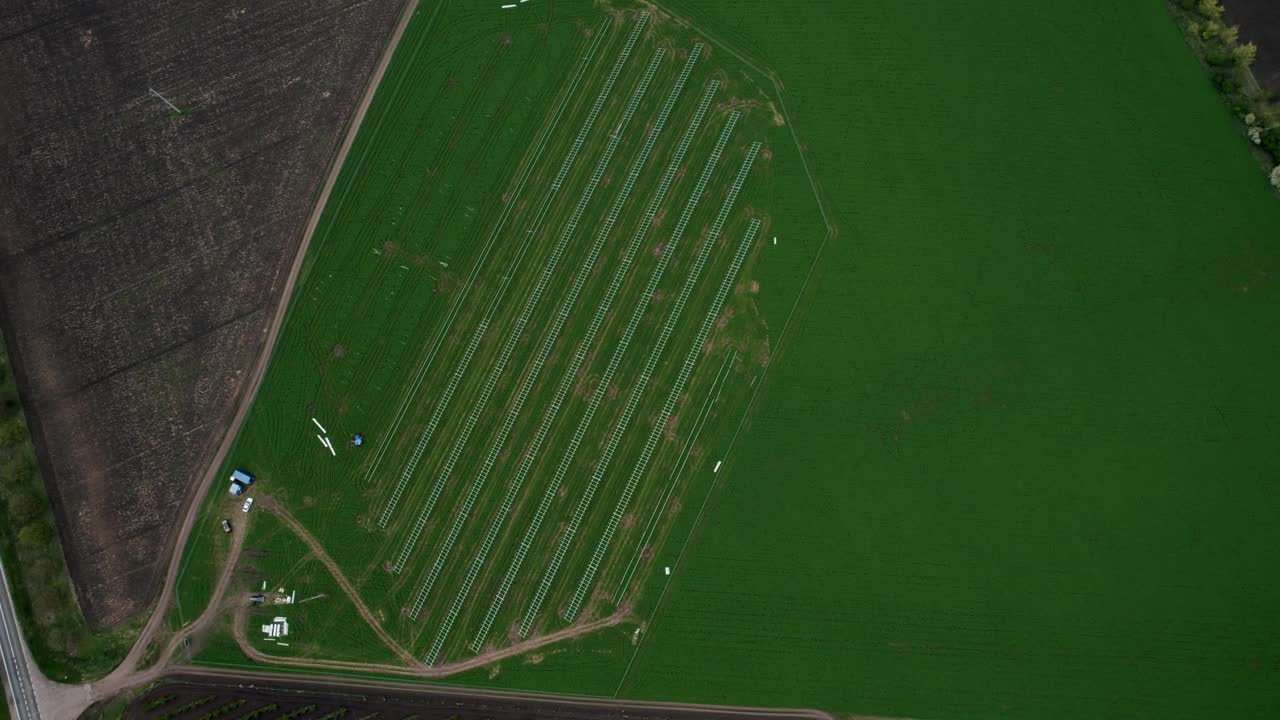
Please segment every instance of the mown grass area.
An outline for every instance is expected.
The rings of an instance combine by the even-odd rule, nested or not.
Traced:
[[[122,660],[140,631],[142,617],[105,631],[95,631],[87,625],[75,599],[17,389],[13,370],[0,342],[0,499],[3,503],[3,519],[0,523],[0,551],[12,589],[15,608],[32,654],[40,670],[55,681],[78,682],[103,676]]]
[[[958,6],[926,0],[886,7],[825,3],[802,12],[755,1],[680,5],[699,37],[717,37],[781,79],[787,110],[832,207],[840,235],[824,247],[804,169],[773,141],[776,172],[744,204],[767,210],[787,255],[756,253],[746,275],[764,288],[755,305],[765,327],[727,328],[725,337],[769,340],[767,375],[729,357],[728,394],[713,394],[719,362],[702,363],[660,466],[684,478],[673,486],[646,478],[636,507],[674,509],[638,573],[630,623],[452,678],[457,683],[746,705],[816,706],[839,712],[916,717],[1267,716],[1280,704],[1275,635],[1277,525],[1268,514],[1277,422],[1275,240],[1280,208],[1171,18],[1157,4],[1011,7],[990,2]],[[377,572],[404,535],[379,536],[377,503],[396,474],[378,470],[368,497],[357,458],[386,436],[393,379],[405,376],[449,304],[416,305],[413,291],[381,301],[424,323],[402,337],[385,331],[389,310],[343,310],[343,272],[374,297],[393,275],[331,249],[315,252],[272,369],[232,460],[263,477],[260,492],[278,493],[362,581],[400,607],[420,581]],[[532,85],[553,96],[576,56],[567,49],[598,11],[558,3],[546,29],[566,28],[557,70]],[[528,48],[520,17],[450,9],[458,38],[492,37],[492,23],[511,23],[509,54]],[[424,423],[471,336],[451,334],[426,400],[407,411]],[[364,431],[375,444],[326,459],[306,423],[323,412],[333,437]],[[543,117],[544,99],[529,105],[509,143],[488,148],[510,172]],[[621,551],[592,592],[593,616],[609,611],[633,554]],[[548,596],[563,599],[598,538],[598,526],[572,547],[567,581],[556,580]],[[484,372],[463,387],[440,427],[464,427]],[[429,646],[440,606],[424,606],[425,624],[398,626],[419,653]],[[345,365],[380,334],[390,338],[371,375]],[[338,226],[354,236],[396,213],[372,207]],[[369,340],[343,342],[342,311],[364,319]],[[428,484],[449,446],[432,445],[422,471]],[[572,511],[569,500],[548,520],[551,545]],[[558,628],[564,604],[553,599],[537,630]],[[520,537],[502,534],[496,562],[506,564]],[[633,552],[648,517],[641,512],[622,546]],[[709,63],[737,65],[726,45],[712,44]],[[437,548],[448,521],[425,530],[424,547]],[[515,636],[523,607],[493,625]],[[385,207],[396,209],[394,173],[387,168]],[[700,427],[698,398],[720,397]],[[540,581],[536,572],[514,586],[527,598]],[[495,166],[472,186],[508,182]],[[604,483],[601,497],[615,500],[624,477]],[[489,412],[476,425],[490,433],[502,415]],[[385,145],[379,169],[406,153]],[[763,381],[740,433],[736,420]],[[413,435],[387,457],[412,455]],[[584,483],[592,468],[574,467],[572,482]],[[447,566],[443,586],[455,586],[458,566]],[[478,61],[458,86],[488,71]],[[509,398],[518,373],[496,386]],[[790,301],[809,278],[794,318]],[[411,113],[390,126],[415,128]],[[530,475],[545,482],[555,463]]]
[[[400,47],[327,206],[266,377],[227,464],[258,476],[248,493],[281,501],[322,543],[398,641],[429,664],[451,663],[585,621],[615,616],[630,626],[610,632],[613,653],[621,662],[660,569],[655,558],[690,512],[680,512],[689,484],[684,469],[705,469],[712,458],[692,433],[709,424],[708,437],[735,429],[826,229],[791,133],[778,111],[769,76],[699,41],[698,34],[663,14],[582,5],[502,15],[449,6],[437,20],[449,33],[433,42],[420,17]],[[177,626],[200,613],[228,544],[214,532],[200,532],[191,540],[179,577]],[[220,483],[206,502],[207,527],[239,504]],[[311,657],[347,658],[352,651],[340,644],[307,652]]]
[[[269,512],[256,511],[237,570],[232,596],[234,602],[248,604],[248,596],[254,593],[266,594],[268,601],[249,610],[246,616],[245,635],[258,651],[281,658],[317,658],[401,665],[401,661],[372,631],[327,569],[292,531]],[[270,639],[261,629],[277,617],[286,617],[289,627],[289,635]],[[294,602],[277,605],[275,598],[288,596]]]
[[[1277,474],[1277,247],[1280,207],[1162,3],[820,3],[801,15],[774,3],[674,3],[709,33],[724,36],[776,68],[785,84],[788,108],[835,209],[840,238],[829,245],[687,553],[619,691],[624,697],[820,707],[869,715],[1016,718],[1272,716],[1280,706],[1274,605],[1280,597],[1273,479]]]

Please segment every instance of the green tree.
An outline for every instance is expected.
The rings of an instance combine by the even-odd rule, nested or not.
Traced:
[[[19,455],[12,458],[0,466],[0,482],[11,487],[23,487],[32,482],[35,476],[34,468],[30,458],[24,455]]]
[[[8,511],[15,525],[21,525],[35,518],[42,508],[40,500],[33,495],[21,492],[10,496],[7,502]]]
[[[1238,45],[1232,49],[1232,56],[1236,63],[1242,67],[1250,67],[1256,58],[1257,50],[1256,44],[1250,42]]]
[[[25,442],[27,438],[27,427],[24,419],[21,416],[13,418],[0,426],[0,448],[11,448],[19,445]]]
[[[30,547],[40,547],[49,544],[53,537],[53,531],[51,527],[46,524],[39,522],[34,522],[25,526],[19,531],[18,536],[19,542],[24,545]]]
[[[1213,20],[1219,19],[1224,14],[1224,9],[1218,0],[1201,0],[1196,9],[1199,14],[1206,18]]]

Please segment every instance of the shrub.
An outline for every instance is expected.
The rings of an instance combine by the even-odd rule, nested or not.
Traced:
[[[154,699],[147,703],[143,708],[147,710],[154,710],[176,699],[176,694],[170,693]]]
[[[1205,50],[1205,60],[1209,65],[1217,67],[1223,67],[1233,64],[1232,55],[1222,47],[1216,45]]]
[[[49,544],[53,537],[53,531],[51,527],[46,524],[38,522],[34,522],[23,527],[18,534],[18,539],[21,544],[30,547],[41,547]]]
[[[22,454],[0,465],[0,481],[14,487],[21,487],[29,485],[35,479],[35,470],[30,459]]]
[[[238,700],[234,700],[223,705],[208,712],[199,718],[199,720],[213,720],[222,716],[243,705],[246,702],[243,698]]]
[[[1266,129],[1261,133],[1260,144],[1263,148],[1269,152],[1280,162],[1280,127],[1271,127]]]
[[[0,426],[0,448],[10,448],[15,447],[25,442],[27,438],[27,427],[24,419],[19,416],[11,419]]]
[[[169,710],[157,718],[157,720],[170,720],[190,710],[203,706],[214,699],[215,695],[208,695],[187,703],[184,705]]]
[[[280,716],[279,720],[293,720],[314,711],[316,708],[316,704],[311,704],[294,709]]]
[[[1270,172],[1270,181],[1274,188],[1280,189],[1280,165],[1278,165]]]
[[[33,519],[42,509],[42,504],[39,499],[29,493],[18,493],[8,497],[7,506],[9,514],[15,525],[21,525]]]
[[[253,720],[267,714],[275,711],[278,707],[276,703],[271,703],[267,705],[256,709],[240,717],[236,720]]]

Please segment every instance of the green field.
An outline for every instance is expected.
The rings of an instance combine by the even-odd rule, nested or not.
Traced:
[[[288,597],[295,602],[288,604],[277,604],[271,601],[251,608],[245,613],[245,634],[260,652],[278,658],[315,658],[399,665],[398,657],[372,632],[326,569],[292,531],[279,522],[269,513],[261,513],[253,522],[248,541],[239,569],[250,590],[266,594],[269,599]],[[288,636],[270,638],[260,629],[280,616],[286,617],[291,629]]]
[[[621,624],[453,676],[450,682],[641,698],[788,706],[910,717],[1267,717],[1280,710],[1276,505],[1269,481],[1280,471],[1275,272],[1280,206],[1161,4],[814,3],[802,13],[757,1],[675,4],[688,26],[654,10],[556,192],[550,190],[637,20],[636,14],[537,0],[512,12],[455,4],[413,20],[326,208],[265,382],[232,454],[323,543],[399,642],[430,663],[452,663],[575,623],[618,616]],[[625,343],[627,316],[642,303],[682,209],[732,110],[741,115],[649,306]],[[670,207],[627,265],[627,249],[711,80],[721,83],[662,207]],[[177,625],[199,613],[225,542],[212,532],[195,535],[184,560]],[[764,143],[666,343],[662,327],[753,141]],[[591,249],[695,41],[704,48],[599,252]],[[336,637],[308,648],[306,656],[385,661],[381,648],[354,652]],[[662,348],[614,452],[608,443],[655,348]],[[663,408],[689,350],[697,361],[662,433]],[[830,242],[796,137],[840,231]],[[221,635],[200,658],[214,665],[244,662]],[[763,223],[736,275],[731,255],[755,218]],[[231,504],[220,486],[206,503],[209,522]],[[334,457],[317,442],[314,415],[338,441]],[[705,352],[695,343],[704,317],[719,318]],[[280,573],[303,559],[298,549],[263,569]],[[643,95],[637,91],[657,50],[667,49]],[[612,383],[600,383],[615,349],[625,345]],[[732,278],[723,312],[712,297],[723,277]],[[617,131],[617,156],[592,180]],[[601,408],[573,439],[602,386]],[[592,339],[579,370],[572,359],[584,338]],[[355,431],[371,439],[359,450],[344,442]],[[593,186],[561,253],[558,243]]]
[[[669,552],[687,537],[689,515],[680,512],[686,495],[705,496],[712,459],[701,442],[737,428],[827,227],[789,127],[780,114],[769,77],[665,15],[634,10],[576,11],[560,18],[529,11],[521,21],[451,8],[442,18],[420,13],[402,44],[329,200],[265,380],[224,471],[241,466],[259,478],[251,494],[269,494],[316,536],[396,642],[428,666],[444,666],[594,622],[629,625],[622,644],[629,647]],[[183,563],[174,625],[184,625],[203,608],[229,543],[213,529],[197,534]],[[308,658],[363,659],[326,626],[307,630],[317,644],[297,653]],[[238,505],[221,482],[207,502],[207,528]],[[261,572],[287,575],[294,556],[284,551],[261,561]]]
[[[1274,479],[1280,469],[1280,399],[1277,270],[1280,206],[1161,3],[967,3],[825,4],[830,12],[790,15],[778,5],[750,1],[677,4],[709,33],[721,34],[776,68],[786,85],[788,107],[835,209],[841,236],[827,246],[751,417],[620,691],[623,696],[824,707],[868,714],[919,717],[1271,717],[1280,713],[1280,579]],[[846,51],[819,56],[790,52],[796,45],[839,43]]]

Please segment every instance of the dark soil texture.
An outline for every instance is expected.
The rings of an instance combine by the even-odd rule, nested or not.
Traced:
[[[402,6],[397,0],[271,0],[233,5],[210,0],[175,3],[156,0],[41,0],[0,11],[0,272],[0,323],[10,350],[79,603],[92,626],[109,626],[139,613],[153,600],[186,502],[240,395],[243,378],[258,353],[306,221],[341,137]],[[154,88],[182,110],[175,113],[148,89]]]
[[[234,706],[219,717],[240,718],[261,710],[254,718],[288,718],[292,720],[318,720],[322,718],[397,720],[621,720],[684,720],[747,717],[747,713],[735,714],[731,709],[689,708],[658,708],[612,702],[562,701],[551,698],[469,696],[455,693],[408,689],[403,692],[388,690],[348,690],[317,682],[240,679],[219,680],[190,677],[163,683],[138,698],[123,715],[128,720],[195,720],[220,707]]]
[[[1280,92],[1280,4],[1273,0],[1223,0],[1226,24],[1240,26],[1240,41],[1256,43],[1258,50],[1252,69],[1259,84]]]

